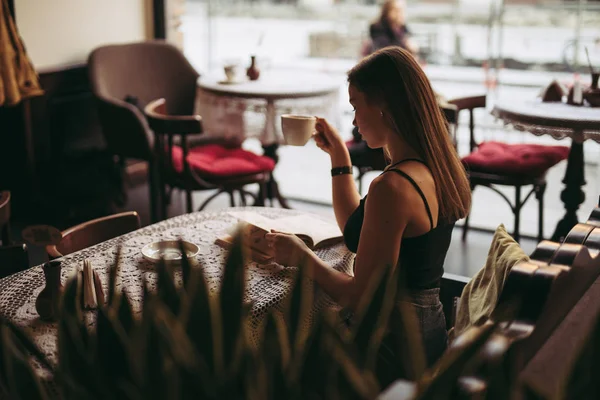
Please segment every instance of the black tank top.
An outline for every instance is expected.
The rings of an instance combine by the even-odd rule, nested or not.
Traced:
[[[454,227],[455,221],[444,221],[438,217],[438,225],[433,228],[433,218],[426,197],[416,182],[407,174],[400,170],[388,168],[382,174],[390,171],[394,171],[408,180],[423,199],[430,222],[430,230],[422,235],[402,239],[398,266],[402,268],[408,288],[412,290],[419,290],[439,287],[440,281],[443,274],[443,265],[451,240],[452,231]],[[350,215],[344,228],[343,234],[345,243],[349,250],[356,253],[364,218],[364,212],[365,196],[355,211]],[[405,159],[391,166],[394,167],[404,162],[411,161],[416,161],[424,164],[422,160],[416,159]]]

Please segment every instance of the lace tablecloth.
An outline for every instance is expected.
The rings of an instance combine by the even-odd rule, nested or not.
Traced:
[[[197,259],[204,268],[209,289],[214,292],[220,287],[220,280],[226,254],[225,250],[215,244],[216,238],[236,224],[238,220],[228,212],[232,211],[253,210],[266,217],[273,218],[302,214],[298,211],[272,208],[248,207],[209,212],[199,212],[175,217],[85,249],[62,258],[62,279],[63,285],[86,258],[90,259],[102,282],[104,289],[107,290],[108,268],[115,260],[118,244],[122,246],[119,281],[120,286],[125,290],[132,301],[135,314],[141,313],[142,285],[143,275],[151,286],[155,284],[153,264],[144,260],[140,251],[143,246],[154,241],[181,238],[196,244],[201,248]],[[41,322],[35,308],[35,300],[45,285],[41,265],[0,280],[0,313],[21,327],[30,335],[41,350],[52,360],[56,361],[56,323]],[[287,293],[297,269],[283,267],[275,263],[262,265],[251,262],[247,266],[247,299],[254,302],[250,320],[250,339],[256,344],[258,340],[259,328],[267,312],[274,307],[279,307]],[[354,254],[348,251],[342,243],[315,252],[337,270],[348,272],[352,270]],[[314,310],[336,305],[325,295],[318,291]],[[304,323],[308,324],[312,321],[310,315]]]
[[[568,137],[579,143],[585,140],[590,139],[600,143],[600,108],[594,108],[586,106],[574,106],[558,102],[543,103],[538,99],[529,101],[511,101],[505,100],[497,102],[492,111],[492,115],[511,125],[517,130],[529,132],[538,135],[549,135],[557,139],[562,139]]]
[[[279,115],[290,113],[324,116],[335,125],[339,125],[339,93],[344,82],[339,76],[322,73],[291,70],[265,70],[257,81],[244,81],[237,83],[224,83],[219,76],[203,76],[198,80],[197,103],[197,110],[203,119],[203,128],[208,136],[248,138],[253,137],[258,138],[264,146],[276,143],[283,144]]]

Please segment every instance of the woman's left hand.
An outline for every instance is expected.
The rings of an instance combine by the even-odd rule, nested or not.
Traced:
[[[271,233],[267,233],[265,236],[269,246],[274,250],[274,261],[281,265],[295,267],[299,266],[304,260],[307,260],[311,251],[308,247],[298,236],[273,230],[271,230]]]

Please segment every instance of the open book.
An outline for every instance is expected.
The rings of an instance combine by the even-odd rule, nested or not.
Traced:
[[[253,253],[253,257],[255,261],[269,261],[273,258],[272,249],[268,247],[265,237],[266,233],[270,233],[272,229],[286,233],[294,234],[304,241],[309,248],[316,249],[329,246],[340,242],[343,238],[342,233],[336,224],[329,223],[317,218],[306,215],[291,216],[275,219],[265,217],[255,212],[249,211],[241,211],[228,213],[238,219],[248,227],[244,231],[246,241],[249,245]],[[217,243],[224,246],[231,245],[231,236],[232,232],[217,238]]]

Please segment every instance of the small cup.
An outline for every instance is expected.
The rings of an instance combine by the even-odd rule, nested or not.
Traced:
[[[228,65],[224,66],[224,71],[227,81],[232,82],[236,81],[238,78],[240,71],[240,67],[237,65]]]
[[[311,138],[315,131],[316,118],[312,116],[285,114],[281,116],[282,130],[285,142],[287,145],[298,146],[304,146]]]

